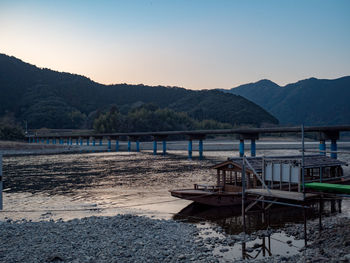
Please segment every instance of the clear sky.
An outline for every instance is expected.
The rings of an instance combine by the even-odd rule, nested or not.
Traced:
[[[106,84],[119,83],[176,86],[194,89],[231,88],[238,85],[267,78],[282,85],[309,77],[326,78],[335,78],[350,74],[350,0],[344,0],[219,0],[168,0],[129,1],[51,0],[34,1],[30,0],[0,0],[0,53],[11,55],[41,67],[84,75],[98,82]]]

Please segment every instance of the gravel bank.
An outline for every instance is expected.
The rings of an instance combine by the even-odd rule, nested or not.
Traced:
[[[15,221],[0,222],[0,262],[7,262],[187,262],[191,261],[200,262],[218,262],[218,260],[204,244],[203,239],[198,235],[199,231],[195,225],[178,222],[171,220],[158,220],[129,215],[119,215],[112,217],[92,217],[67,221],[45,222]]]

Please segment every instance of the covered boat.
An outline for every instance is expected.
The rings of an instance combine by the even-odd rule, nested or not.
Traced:
[[[230,158],[209,168],[217,170],[217,185],[205,185],[195,184],[193,189],[187,189],[169,190],[172,196],[208,205],[217,206],[228,206],[241,204],[242,188],[242,167],[243,159],[238,157],[236,158]],[[292,191],[301,191],[301,156],[280,156],[276,157],[245,157],[250,165],[245,167],[246,189],[253,189],[260,188],[263,186],[257,176],[258,175],[270,189],[278,189]],[[325,182],[336,183],[343,182],[349,178],[343,175],[342,165],[347,165],[346,163],[323,155],[308,155],[304,157],[304,170],[305,182]]]

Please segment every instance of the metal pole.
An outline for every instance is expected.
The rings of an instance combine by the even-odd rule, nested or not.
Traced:
[[[0,155],[0,210],[4,209],[3,208],[3,188],[2,173],[2,155]]]
[[[319,203],[319,231],[323,230],[322,229],[322,196],[320,196]]]
[[[306,208],[303,208],[304,220],[304,242],[306,248],[307,245],[307,223],[306,212]]]
[[[303,194],[303,198],[305,201],[305,187],[304,170],[304,154],[305,150],[304,139],[304,125],[303,123],[301,127],[302,135],[302,178]]]
[[[242,167],[242,214],[243,230],[244,235],[246,232],[246,228],[245,211],[245,157],[243,154]],[[244,240],[245,242],[245,238],[244,236]]]

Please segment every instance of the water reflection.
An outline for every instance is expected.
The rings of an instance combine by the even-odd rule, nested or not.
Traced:
[[[233,235],[238,234],[242,232],[242,225],[241,206],[213,207],[195,203],[192,203],[184,208],[178,213],[172,219],[196,223],[205,221],[209,221],[223,228],[226,233]],[[246,214],[246,229],[248,234],[259,230],[263,230],[269,228],[280,228],[289,223],[303,223],[303,210],[298,208],[282,206],[276,206],[272,207],[264,213],[260,210],[251,211]],[[323,210],[322,215],[325,216],[340,212],[341,206],[336,206],[334,201],[325,201],[323,204]],[[307,219],[318,219],[319,203],[317,202],[307,204],[311,208],[307,210]]]

